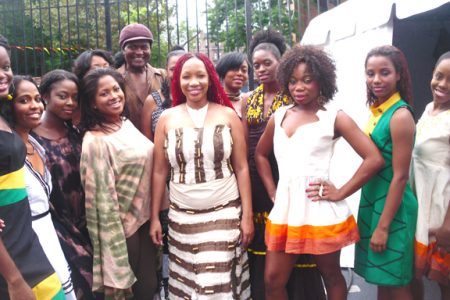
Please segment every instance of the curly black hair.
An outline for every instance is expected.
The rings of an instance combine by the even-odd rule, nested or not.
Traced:
[[[278,76],[278,81],[283,91],[286,95],[290,95],[288,88],[289,81],[296,67],[304,62],[307,66],[308,70],[316,81],[317,81],[320,87],[320,92],[324,99],[324,103],[329,102],[333,97],[337,91],[336,78],[336,69],[334,61],[323,49],[317,46],[307,45],[303,46],[297,45],[287,51],[282,58],[279,64],[277,78]]]
[[[254,51],[262,49],[270,51],[278,58],[283,55],[287,48],[284,36],[280,32],[276,31],[271,28],[266,29],[268,30],[263,30],[255,33],[250,43],[249,47],[249,51],[250,55],[253,55]],[[264,47],[268,44],[272,44],[280,52],[275,54],[271,47]]]
[[[81,121],[80,126],[82,129],[83,134],[87,131],[94,129],[97,126],[105,130],[111,129],[111,125],[108,122],[106,116],[94,108],[96,99],[96,95],[100,79],[106,76],[110,76],[117,82],[124,93],[126,98],[124,82],[122,75],[115,70],[110,68],[92,69],[84,76],[80,84],[79,94],[79,98],[84,100],[80,104],[81,112]],[[122,116],[127,118],[127,111],[125,106]]]

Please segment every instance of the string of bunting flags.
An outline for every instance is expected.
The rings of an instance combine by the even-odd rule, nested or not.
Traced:
[[[22,51],[29,50],[44,52],[49,55],[50,55],[51,52],[64,54],[67,52],[81,52],[87,49],[83,48],[67,47],[60,48],[62,47],[47,48],[49,47],[40,47],[24,46],[12,45],[9,47],[17,49]]]

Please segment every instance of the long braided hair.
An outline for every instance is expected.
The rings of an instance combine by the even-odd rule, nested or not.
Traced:
[[[183,66],[188,59],[196,58],[200,60],[204,63],[206,70],[208,74],[209,81],[209,85],[207,93],[207,101],[215,103],[229,107],[234,109],[232,104],[225,92],[221,84],[217,74],[215,70],[214,66],[207,56],[201,53],[187,53],[181,57],[176,64],[173,76],[172,85],[171,89],[173,98],[173,106],[177,106],[186,102],[186,97],[183,93],[181,87],[180,81],[180,77]]]

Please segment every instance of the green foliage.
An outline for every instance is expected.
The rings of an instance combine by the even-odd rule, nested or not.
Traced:
[[[210,37],[213,42],[224,42],[224,52],[236,49],[246,50],[246,31],[245,8],[245,0],[239,0],[234,1],[228,0],[217,0],[209,5],[208,12],[209,10],[208,20],[210,28]],[[255,32],[269,27],[270,26],[282,32],[290,44],[298,42],[298,38],[292,36],[292,32],[297,32],[298,18],[298,1],[278,0],[251,0],[251,13],[252,19],[251,32]]]

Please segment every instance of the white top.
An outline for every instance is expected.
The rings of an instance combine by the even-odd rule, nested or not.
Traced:
[[[61,282],[67,300],[76,300],[76,298],[70,273],[70,268],[67,262],[60,244],[50,213],[45,214],[49,209],[49,200],[52,187],[50,171],[45,167],[43,176],[32,167],[31,163],[26,160],[25,179],[28,197],[32,216],[37,218],[32,221],[32,226],[49,261]],[[29,141],[35,149],[35,155],[40,155],[45,166],[45,150],[33,137],[29,136]]]
[[[50,195],[52,188],[52,179],[49,170],[45,167],[43,176],[33,169],[30,163],[26,159],[25,178],[26,186],[27,190],[28,198],[30,205],[32,216],[38,215],[48,211],[49,209],[49,201]],[[35,149],[35,155],[39,155],[42,159],[45,166],[46,157],[44,148],[31,136],[29,136],[29,141]]]
[[[337,111],[330,108],[326,111],[320,110],[317,113],[318,121],[316,122],[305,124],[297,128],[292,136],[288,137],[281,125],[283,119],[287,110],[293,106],[289,105],[281,108],[275,112],[274,151],[277,160],[280,176],[280,181],[287,180],[291,177],[310,176],[328,179],[330,163],[333,154],[335,142],[339,139],[334,139],[334,125]]]
[[[239,193],[237,183],[231,164],[232,139],[230,128],[222,124],[200,128],[182,128],[172,129],[168,131],[166,139],[166,154],[171,167],[170,200],[180,206],[186,208],[193,208],[197,209],[217,206],[239,198]]]

